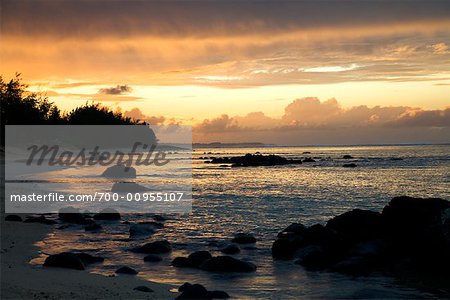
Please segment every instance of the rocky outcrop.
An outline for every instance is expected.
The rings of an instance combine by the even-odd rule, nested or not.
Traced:
[[[230,164],[234,167],[244,167],[267,166],[281,165],[294,164],[301,164],[303,161],[296,159],[288,159],[284,157],[276,155],[247,154],[243,156],[225,157],[214,157],[207,163],[216,164]]]
[[[287,260],[296,259],[296,263],[310,270],[325,270],[346,273],[353,275],[363,275],[375,272],[406,276],[414,275],[419,277],[436,278],[442,281],[444,277],[450,279],[448,271],[450,267],[450,224],[449,220],[450,210],[450,201],[434,198],[426,199],[407,197],[395,197],[386,205],[381,213],[359,209],[355,209],[330,219],[325,226],[319,224],[307,227],[296,222],[279,233],[272,246],[272,255],[275,260]]]

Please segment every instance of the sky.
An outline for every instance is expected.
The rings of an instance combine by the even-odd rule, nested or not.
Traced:
[[[335,0],[286,1],[282,0],[168,0],[161,1],[125,0],[1,0],[0,72],[4,78],[10,78],[18,71],[33,91],[42,92],[64,110],[70,110],[89,101],[99,102],[126,115],[156,124],[175,124],[192,125],[194,142],[259,142],[292,145],[406,143],[450,143],[450,1],[376,0],[339,1]]]

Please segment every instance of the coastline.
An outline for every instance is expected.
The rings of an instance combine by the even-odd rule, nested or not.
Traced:
[[[114,298],[137,299],[172,299],[177,295],[169,291],[173,286],[148,281],[132,276],[121,276],[107,277],[82,271],[58,268],[45,268],[32,266],[28,261],[38,256],[39,247],[34,244],[43,239],[51,230],[51,226],[42,224],[5,221],[2,215],[1,226],[1,288],[0,295],[1,299],[28,299],[35,298],[62,299],[109,299]],[[154,292],[144,292],[133,290],[136,286],[147,286]]]

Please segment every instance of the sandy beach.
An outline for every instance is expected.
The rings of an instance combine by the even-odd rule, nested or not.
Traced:
[[[38,256],[39,250],[35,243],[41,240],[50,232],[51,226],[47,225],[5,221],[2,216],[1,227],[1,291],[0,295],[1,299],[31,299],[36,298],[59,299],[109,299],[113,298],[128,299],[172,299],[177,295],[170,292],[171,286],[147,281],[131,276],[121,276],[107,277],[82,271],[57,268],[44,268],[31,265],[30,260]],[[147,286],[154,292],[144,292],[133,290],[136,286]]]

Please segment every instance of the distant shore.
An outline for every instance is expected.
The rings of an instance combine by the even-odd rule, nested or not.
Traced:
[[[129,299],[172,299],[177,295],[169,292],[173,286],[146,281],[132,276],[121,276],[107,277],[82,271],[57,268],[44,268],[30,265],[30,260],[38,256],[38,247],[34,244],[43,239],[51,230],[52,226],[40,224],[5,221],[2,214],[1,227],[1,275],[2,279],[0,295],[2,299],[30,299],[37,298],[60,299],[110,299],[114,298]],[[154,292],[144,292],[133,290],[139,286],[147,286]]]

